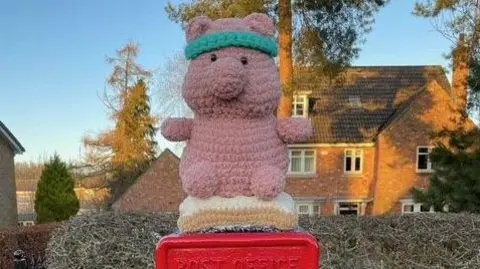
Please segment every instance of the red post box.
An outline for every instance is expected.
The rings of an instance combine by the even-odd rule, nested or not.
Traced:
[[[163,237],[157,245],[155,256],[156,269],[318,269],[319,248],[315,237],[305,232],[284,232],[282,233],[226,233],[171,235]]]

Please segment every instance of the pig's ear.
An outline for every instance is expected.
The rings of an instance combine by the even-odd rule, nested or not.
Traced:
[[[197,38],[205,34],[208,29],[209,29],[212,22],[208,17],[204,16],[200,16],[191,20],[188,24],[186,31],[186,35],[187,41],[188,43]]]
[[[268,16],[268,15],[260,13],[252,13],[244,18],[243,20],[249,25],[251,30],[266,36],[274,36],[275,31],[273,19]]]

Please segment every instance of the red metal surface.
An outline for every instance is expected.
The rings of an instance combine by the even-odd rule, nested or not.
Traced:
[[[239,233],[180,235],[170,235],[162,238],[157,245],[155,257],[156,263],[156,269],[314,269],[318,269],[319,251],[317,241],[312,235],[302,232],[290,232],[288,233]]]

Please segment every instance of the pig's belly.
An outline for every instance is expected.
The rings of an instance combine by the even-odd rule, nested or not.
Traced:
[[[215,175],[215,178],[221,182],[220,187],[216,195],[227,197],[233,197],[239,195],[251,196],[250,185],[250,179],[254,171],[262,166],[267,165],[275,166],[285,172],[287,171],[288,160],[287,147],[279,138],[276,129],[274,118],[267,121],[250,122],[241,124],[237,122],[224,122],[220,124],[202,122],[194,125],[192,136],[185,149],[181,162],[180,173],[194,163],[203,162],[210,165]]]

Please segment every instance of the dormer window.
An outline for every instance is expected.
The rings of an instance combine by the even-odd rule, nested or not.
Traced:
[[[349,104],[351,107],[360,108],[362,107],[362,105],[360,97],[355,95],[351,95],[350,97],[349,95]]]
[[[299,96],[293,96],[293,100],[292,104],[293,104],[292,112],[292,116],[295,117],[306,117],[308,112],[308,99],[306,96],[302,95],[297,95]]]

